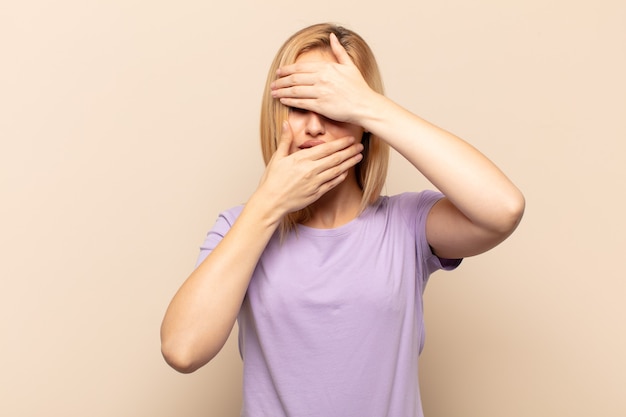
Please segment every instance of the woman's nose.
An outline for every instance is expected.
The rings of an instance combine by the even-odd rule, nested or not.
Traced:
[[[325,134],[325,122],[324,117],[314,112],[308,112],[307,116],[306,127],[306,133],[312,136],[316,136]]]

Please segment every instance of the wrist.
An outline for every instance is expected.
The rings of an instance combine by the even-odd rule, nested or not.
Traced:
[[[273,228],[277,228],[285,214],[276,204],[275,199],[269,198],[261,193],[257,190],[250,198],[246,204],[245,203],[244,211],[248,212],[254,216],[258,222],[266,227]]]
[[[385,115],[388,111],[390,100],[385,96],[374,91],[372,91],[372,95],[362,102],[366,104],[360,108],[356,116],[356,120],[355,124],[361,126],[366,130],[371,132],[376,130],[380,122],[385,119]]]

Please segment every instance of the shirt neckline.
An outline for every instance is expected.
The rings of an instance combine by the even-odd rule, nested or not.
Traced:
[[[382,199],[380,196],[375,203],[369,205],[356,217],[343,225],[333,228],[316,228],[299,224],[297,224],[296,229],[297,233],[310,236],[317,236],[328,237],[344,235],[349,233],[360,226],[365,220],[369,213],[377,207]]]

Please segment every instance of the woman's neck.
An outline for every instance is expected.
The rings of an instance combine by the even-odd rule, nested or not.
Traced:
[[[357,217],[360,211],[361,202],[363,193],[356,183],[356,180],[350,181],[350,176],[344,182],[328,192],[318,200],[310,206],[311,212],[311,218],[302,224],[312,228],[328,229],[335,228],[345,224],[351,221]]]

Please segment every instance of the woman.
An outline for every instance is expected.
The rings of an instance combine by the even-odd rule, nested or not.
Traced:
[[[521,193],[493,163],[466,142],[412,114],[385,97],[375,60],[365,41],[349,29],[322,23],[304,29],[293,35],[278,52],[268,76],[261,116],[261,143],[267,167],[259,185],[246,204],[223,212],[203,245],[198,265],[174,297],[162,322],[162,351],[167,362],[180,372],[192,372],[210,361],[221,349],[238,319],[240,348],[244,364],[244,394],[242,416],[422,416],[416,363],[423,344],[422,294],[429,275],[437,269],[454,269],[462,259],[491,249],[512,233],[522,217],[525,202]],[[405,157],[441,191],[379,196],[386,174],[389,145]]]

